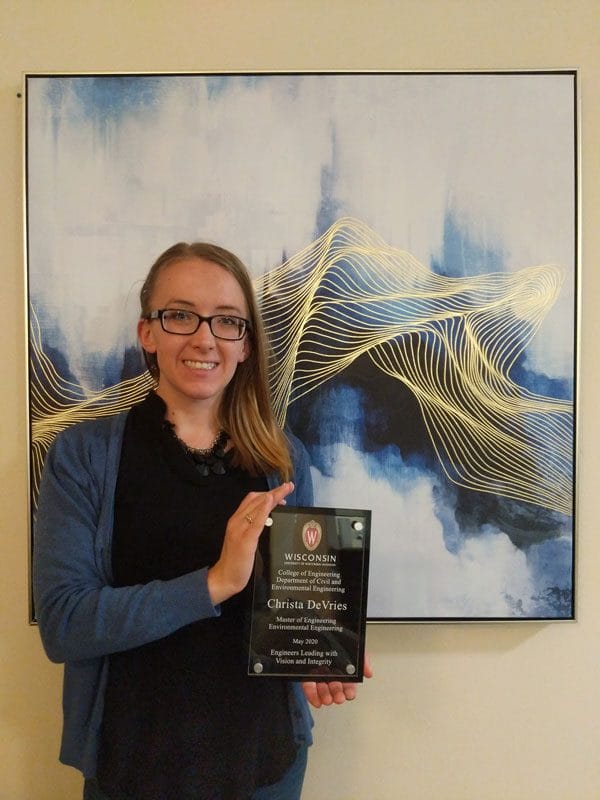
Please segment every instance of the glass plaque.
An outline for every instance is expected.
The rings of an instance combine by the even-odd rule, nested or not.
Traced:
[[[271,515],[272,524],[263,531],[256,556],[253,583],[253,595],[250,619],[248,674],[254,676],[276,676],[300,680],[332,680],[361,682],[363,678],[371,512],[364,510],[282,506],[274,509]]]

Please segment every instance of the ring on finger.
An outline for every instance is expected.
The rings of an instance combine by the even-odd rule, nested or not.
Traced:
[[[252,516],[250,514],[246,514],[245,517],[245,518],[250,525],[252,525],[254,520]]]

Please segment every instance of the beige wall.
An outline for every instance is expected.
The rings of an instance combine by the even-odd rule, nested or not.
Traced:
[[[578,623],[542,624],[370,626],[369,641],[377,674],[352,706],[319,712],[305,796],[309,800],[522,800],[597,800],[600,796],[600,706],[598,668],[600,661],[600,538],[598,534],[598,374],[600,275],[600,0],[593,0],[129,0],[2,0],[0,7],[0,126],[2,325],[3,338],[0,425],[0,503],[2,544],[0,571],[0,800],[73,800],[81,796],[78,774],[57,764],[61,669],[45,660],[36,629],[27,625],[26,417],[22,247],[21,102],[21,72],[238,69],[433,69],[578,67],[582,112],[583,267],[579,477]]]

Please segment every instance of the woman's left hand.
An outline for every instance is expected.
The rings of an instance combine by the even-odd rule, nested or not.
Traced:
[[[319,708],[336,704],[338,705],[355,699],[357,692],[357,684],[334,681],[322,681],[314,682],[310,681],[302,684],[305,695],[309,703],[315,708]],[[371,678],[373,674],[369,656],[365,653],[364,666],[364,678]]]

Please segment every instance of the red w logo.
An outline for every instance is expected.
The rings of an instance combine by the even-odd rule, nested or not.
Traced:
[[[320,544],[322,536],[322,529],[318,522],[311,520],[303,526],[302,534],[302,538],[305,548],[310,551],[315,550]]]

